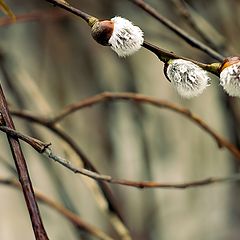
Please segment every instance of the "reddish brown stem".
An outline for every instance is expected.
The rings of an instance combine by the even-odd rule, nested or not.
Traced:
[[[37,240],[47,240],[48,238],[47,234],[44,228],[36,201],[33,189],[27,167],[26,162],[19,143],[18,138],[7,135],[12,154],[18,174],[19,180],[21,184],[26,203],[29,213],[31,220],[34,233]],[[13,121],[9,112],[6,100],[1,85],[0,86],[0,111],[2,116],[2,120],[3,120],[6,126],[12,129],[15,129]]]

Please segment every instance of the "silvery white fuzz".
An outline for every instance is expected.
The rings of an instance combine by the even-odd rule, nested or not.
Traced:
[[[231,96],[235,96],[240,97],[240,62],[233,64],[223,69],[221,73],[220,74],[220,85],[222,85],[224,90]]]
[[[205,88],[210,84],[210,79],[208,76],[207,72],[195,64],[189,61],[181,59],[175,59],[170,61],[169,65],[167,67],[166,72],[167,76],[175,88],[178,93],[183,97],[187,98],[191,98],[197,96],[202,93]]]
[[[110,20],[114,23],[114,26],[112,34],[109,40],[109,43],[112,49],[121,57],[129,56],[130,55],[134,53],[140,49],[142,45],[144,40],[143,36],[143,32],[138,26],[134,26],[129,20],[119,17],[115,17]]]

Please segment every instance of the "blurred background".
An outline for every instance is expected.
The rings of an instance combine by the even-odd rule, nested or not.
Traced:
[[[125,59],[119,58],[110,48],[98,45],[91,37],[89,28],[84,21],[63,10],[54,7],[44,0],[5,0],[17,16],[31,14],[36,17],[10,24],[1,24],[6,17],[1,13],[0,24],[0,49],[1,55],[0,80],[11,109],[27,110],[39,116],[51,117],[66,105],[105,91],[118,92],[136,92],[172,102],[187,108],[199,116],[222,136],[239,147],[240,132],[239,123],[239,99],[225,96],[217,78],[211,74],[212,84],[201,96],[188,100],[182,99],[163,75],[163,64],[152,53],[142,49],[134,55]],[[111,101],[81,110],[65,118],[60,124],[61,129],[71,137],[101,173],[120,178],[143,181],[150,180],[165,182],[181,182],[197,180],[212,176],[227,176],[239,171],[238,161],[225,149],[219,149],[215,141],[204,131],[182,116],[169,110],[123,101]],[[220,184],[182,190],[152,189],[141,190],[125,186],[109,185],[129,235],[124,238],[119,235],[119,225],[121,220],[109,212],[104,198],[95,181],[74,174],[61,166],[42,157],[27,145],[22,143],[34,187],[77,214],[86,222],[99,228],[114,239],[160,240],[185,239],[204,240],[239,239],[240,209],[239,201],[240,197],[239,184]],[[190,46],[164,26],[130,1],[126,0],[73,0],[68,3],[101,19],[107,19],[117,16],[125,17],[143,29],[147,41],[186,57],[208,63],[216,60]],[[201,1],[185,1],[189,14],[201,32],[225,55],[238,55],[240,49],[238,29],[240,28],[240,0],[203,0]],[[21,191],[0,184],[0,239],[8,240],[19,239],[34,239],[30,220]],[[41,215],[50,239],[55,240],[96,239],[82,231],[78,231],[72,224],[61,215],[46,205],[40,204]],[[45,142],[51,142],[55,153],[68,159],[76,165],[81,164],[80,159],[70,147],[55,134],[46,128],[20,118],[14,118],[17,130],[38,138]],[[199,40],[204,41],[183,16],[182,1],[174,0],[145,0],[165,16]],[[0,177],[10,177],[16,174],[7,166],[13,162],[6,137],[2,132],[0,136]]]

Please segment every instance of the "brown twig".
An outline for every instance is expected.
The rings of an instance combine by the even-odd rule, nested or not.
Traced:
[[[122,100],[133,101],[135,102],[149,104],[157,107],[164,108],[171,110],[180,114],[186,117],[203,129],[215,139],[219,147],[224,147],[230,151],[239,161],[240,159],[240,151],[237,147],[226,140],[218,134],[211,128],[201,119],[197,116],[189,111],[187,108],[183,108],[167,101],[155,98],[140,94],[124,92],[122,93],[115,93],[105,92],[85,99],[67,106],[58,114],[47,122],[46,118],[45,120],[49,125],[54,124],[58,122],[70,114],[81,109],[106,101],[111,101]]]
[[[40,153],[44,152],[44,149],[52,144],[48,143],[44,143],[41,141],[32,137],[28,136],[16,131],[11,128],[6,127],[4,126],[0,126],[0,130],[6,133],[11,135],[12,137],[21,139],[22,140],[27,143],[31,146],[37,151]]]
[[[166,183],[150,181],[134,181],[123,179],[116,179],[111,176],[107,175],[102,175],[83,168],[77,168],[72,165],[69,161],[54,154],[50,148],[46,148],[43,154],[49,158],[57,162],[65,167],[75,173],[81,174],[96,180],[99,181],[104,181],[109,183],[127,186],[143,189],[144,188],[154,188],[177,189],[183,189],[200,186],[203,186],[217,183],[233,181],[240,181],[240,174],[233,175],[229,177],[212,177],[201,180],[183,183]]]
[[[37,21],[47,19],[47,20],[52,19],[56,19],[61,18],[67,16],[66,13],[63,12],[58,9],[52,9],[47,11],[39,10],[41,11],[36,11],[29,13],[18,15],[17,14],[16,19],[14,22],[11,18],[8,17],[4,17],[0,18],[0,25],[1,27],[19,23],[27,22],[32,21]]]
[[[172,4],[174,4],[176,9],[179,14],[192,29],[201,37],[203,41],[216,51],[218,51],[220,50],[218,45],[210,39],[210,37],[201,29],[192,16],[192,15],[190,12],[190,10],[185,0],[171,0]]]
[[[91,25],[91,20],[94,19],[92,18],[97,19],[92,16],[80,10],[75,8],[63,1],[57,0],[44,0],[46,1],[53,4],[55,6],[57,6],[68,11],[69,12],[70,12],[80,17],[84,20],[89,24]]]
[[[89,224],[84,221],[77,215],[67,209],[59,203],[51,199],[44,194],[40,192],[35,190],[34,192],[35,192],[36,199],[44,204],[45,204],[54,209],[61,214],[67,219],[77,228],[97,238],[97,239],[106,240],[113,240],[113,239],[101,230]],[[21,187],[18,181],[14,179],[10,178],[4,178],[0,177],[0,184],[2,184],[13,187],[21,191]]]
[[[27,111],[23,111],[11,110],[12,115],[28,120],[43,126],[47,128],[57,135],[59,137],[70,146],[83,162],[85,168],[86,168],[95,172],[98,172],[97,168],[96,168],[85,153],[80,148],[71,137],[66,134],[63,130],[55,125],[50,123],[49,119],[48,119],[44,117],[36,116],[33,114]],[[108,207],[111,213],[114,213],[121,220],[123,224],[125,224],[117,205],[111,190],[108,185],[104,182],[98,182],[99,186],[101,189],[108,204]]]
[[[18,139],[7,134],[9,143],[14,160],[18,175],[22,188],[26,203],[29,213],[31,220],[34,233],[37,240],[47,240],[48,238],[47,234],[44,228],[39,211],[35,198],[33,189],[27,167],[26,162],[19,143]],[[9,112],[7,104],[1,85],[0,86],[0,110],[2,117],[2,119],[8,128],[15,129],[11,116]]]
[[[0,161],[2,164],[3,165],[7,168],[5,169],[9,169],[7,170],[15,176],[17,176],[17,172],[15,167],[4,158],[1,156],[0,157]]]
[[[146,3],[142,0],[129,0],[139,7],[152,16],[164,25],[171,30],[176,34],[193,47],[194,47],[204,52],[213,58],[221,62],[223,61],[225,57],[220,54],[206,45],[189,35],[189,34],[182,29],[180,28],[168,19],[163,16],[159,13],[153,7]]]
[[[97,203],[102,210],[109,216],[109,221],[113,226],[117,233],[122,239],[126,237],[130,235],[129,231],[121,215],[121,211],[119,210],[117,202],[111,190],[108,185],[104,182],[97,182],[93,184],[86,180],[87,185],[93,192],[96,199]],[[61,126],[48,126],[45,120],[41,118],[42,123],[46,123],[45,127],[46,127],[63,140],[62,146],[68,151],[70,147],[74,151],[79,158],[78,160],[83,162],[84,167],[92,170],[97,172],[96,168],[91,162],[91,161],[76,143],[73,138],[66,133],[62,130]],[[18,95],[17,102],[18,103],[23,100],[21,95],[25,92],[32,98],[34,94],[34,99],[36,100],[36,104],[46,112],[50,112],[50,107],[45,101],[44,97],[41,96],[41,92],[32,80],[32,79],[26,76],[23,84],[23,90],[21,93],[17,93],[19,89],[12,84],[13,89],[17,97]],[[74,206],[72,205],[67,193],[65,192],[65,188],[61,186],[59,176],[52,171],[48,168],[51,173],[53,178],[57,178],[59,179],[54,179],[60,192],[59,192],[68,206],[73,210]],[[6,75],[6,81],[13,83],[14,81],[8,72],[8,79]],[[30,128],[29,132],[34,133],[32,127],[26,122],[28,130]],[[2,67],[4,67],[4,62],[0,61]],[[100,203],[105,202],[104,207]],[[7,71],[7,67],[3,69]],[[45,124],[38,123],[43,126]],[[23,103],[22,108],[23,110],[24,108]],[[3,61],[5,56],[3,55]],[[35,133],[31,135],[36,135]],[[69,146],[64,146],[67,144]],[[130,239],[130,237],[127,238]]]
[[[218,183],[234,181],[240,181],[240,174],[236,174],[228,177],[212,177],[200,180],[182,183],[166,183],[150,181],[134,181],[123,179],[116,179],[111,176],[107,175],[103,175],[89,170],[84,168],[77,168],[74,166],[67,160],[53,153],[51,148],[46,146],[46,144],[37,139],[27,136],[14,130],[10,130],[6,132],[11,136],[16,136],[20,139],[31,145],[35,150],[39,149],[40,150],[38,152],[57,162],[71,171],[75,173],[87,176],[98,181],[102,181],[114,184],[129,186],[137,188],[155,188],[178,189],[184,189],[188,188],[208,185]],[[37,147],[42,144],[41,148]],[[31,138],[31,142],[27,141]],[[1,127],[0,130],[4,130]],[[44,149],[42,152],[40,149]]]

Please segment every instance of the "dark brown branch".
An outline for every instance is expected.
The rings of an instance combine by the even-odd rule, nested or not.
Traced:
[[[204,52],[213,58],[221,62],[226,58],[214,50],[209,47],[196,39],[192,37],[186,32],[182,29],[180,28],[168,19],[163,16],[159,13],[153,7],[146,3],[142,0],[129,0],[139,7],[152,16],[168,28],[176,34],[193,47],[194,47]]]
[[[39,211],[35,198],[31,181],[28,171],[25,159],[22,152],[18,139],[7,134],[9,143],[14,160],[18,175],[22,188],[26,203],[29,213],[31,220],[34,233],[37,240],[47,240],[48,238],[47,234],[44,228]],[[11,116],[9,112],[7,104],[1,85],[0,86],[0,110],[2,118],[6,126],[12,129],[15,129]]]
[[[43,117],[36,116],[30,112],[24,111],[11,110],[11,112],[14,116],[22,118],[33,122],[41,125],[47,128],[60,137],[63,141],[67,143],[79,157],[83,162],[85,168],[95,172],[98,172],[97,168],[95,167],[91,161],[78,145],[76,144],[74,140],[58,127],[53,124],[50,123],[49,119],[47,119]],[[111,212],[117,216],[121,220],[123,224],[125,224],[123,219],[118,208],[118,207],[111,190],[108,185],[104,182],[98,182],[99,186],[101,189],[108,204],[108,207]]]
[[[64,118],[70,114],[83,108],[89,107],[96,104],[106,101],[112,101],[121,100],[134,101],[139,103],[143,103],[152,105],[156,107],[165,108],[171,110],[180,114],[186,117],[196,124],[200,127],[215,139],[219,147],[224,147],[230,151],[239,161],[240,159],[240,150],[234,145],[229,142],[218,134],[211,128],[201,119],[197,116],[189,111],[187,108],[183,108],[167,101],[147,96],[141,94],[122,92],[124,93],[115,93],[105,92],[85,99],[67,106],[58,114],[54,118],[47,123],[52,124],[56,123]]]
[[[76,228],[81,230],[97,238],[97,239],[106,240],[113,240],[113,238],[112,238],[105,233],[103,232],[99,229],[89,224],[84,221],[77,215],[67,209],[59,203],[56,202],[51,199],[44,194],[40,192],[35,190],[35,194],[36,198],[39,202],[41,202],[54,209],[61,214],[73,224]],[[19,182],[14,179],[12,179],[4,178],[0,177],[0,184],[2,184],[13,187],[19,190],[21,190],[21,186],[20,186]]]

